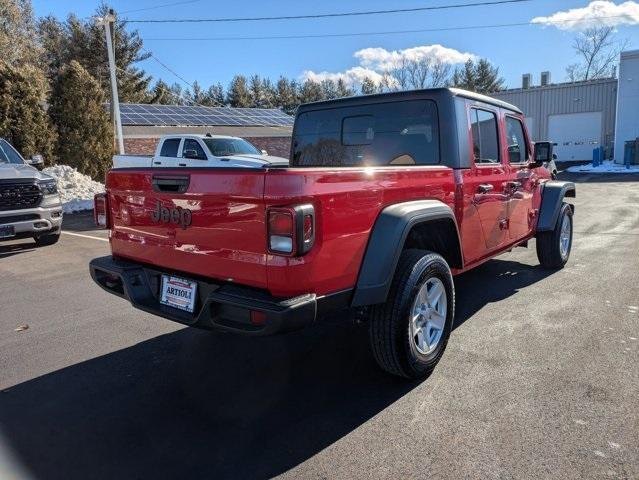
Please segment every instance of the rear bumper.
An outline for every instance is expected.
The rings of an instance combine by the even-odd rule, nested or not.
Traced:
[[[187,274],[158,270],[153,267],[109,256],[93,259],[90,263],[90,272],[93,279],[99,286],[108,292],[130,301],[133,306],[144,311],[193,327],[230,331],[250,335],[267,335],[299,329],[312,324],[320,315],[346,307],[350,299],[351,291],[339,292],[333,295],[318,297],[314,294],[307,294],[291,298],[276,298],[263,291],[247,287],[227,284],[220,284],[206,280],[196,279]],[[198,285],[194,314],[160,304],[161,274],[172,274],[196,281]],[[251,323],[251,312],[260,312],[260,324]]]
[[[59,205],[54,207],[41,207],[13,210],[0,211],[0,225],[8,225],[12,226],[15,233],[15,237],[7,237],[0,240],[12,240],[16,238],[35,237],[46,234],[58,232],[61,226],[63,216],[62,207]]]

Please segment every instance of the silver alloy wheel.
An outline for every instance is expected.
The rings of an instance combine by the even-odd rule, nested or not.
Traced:
[[[410,312],[411,317],[410,326],[410,335],[418,351],[423,354],[429,354],[436,348],[442,336],[446,324],[447,308],[447,296],[444,284],[438,277],[431,277],[424,282],[417,293]]]
[[[567,257],[569,252],[571,240],[571,236],[572,224],[571,219],[569,215],[564,215],[562,221],[559,239],[559,249],[561,257],[564,261]]]

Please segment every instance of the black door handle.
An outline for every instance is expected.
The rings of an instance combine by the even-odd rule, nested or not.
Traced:
[[[480,184],[478,187],[478,192],[481,193],[486,193],[491,192],[494,188],[495,187],[491,184]]]

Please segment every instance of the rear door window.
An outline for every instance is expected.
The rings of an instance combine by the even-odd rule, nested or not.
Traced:
[[[330,166],[426,165],[439,163],[439,127],[436,103],[431,100],[412,100],[311,111],[300,114],[296,120],[293,144],[293,157],[291,165],[299,167]]]
[[[179,146],[182,139],[176,138],[172,138],[170,139],[166,139],[163,144],[160,153],[160,157],[178,157]]]
[[[522,123],[518,119],[507,116],[506,119],[506,125],[507,141],[509,162],[514,164],[527,162],[528,156],[528,149],[523,127]]]
[[[490,111],[474,108],[470,109],[471,121],[473,156],[476,165],[492,165],[500,163],[498,136],[497,118],[495,113]]]

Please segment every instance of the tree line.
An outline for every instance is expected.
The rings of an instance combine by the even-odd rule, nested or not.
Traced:
[[[92,19],[83,19],[71,14],[64,20],[49,16],[35,20],[29,0],[0,0],[0,137],[6,138],[25,156],[42,153],[47,164],[62,163],[70,165],[100,181],[110,166],[114,148],[113,128],[106,106],[110,100],[110,76],[103,28]],[[137,31],[128,29],[124,20],[116,20],[113,31],[113,40],[120,101],[126,103],[143,103],[243,107],[278,108],[292,115],[300,103],[364,94],[433,87],[453,86],[483,93],[491,93],[504,88],[504,80],[500,77],[498,68],[485,59],[468,60],[466,64],[454,69],[448,64],[429,58],[401,60],[398,64],[381,73],[381,79],[364,78],[356,88],[347,84],[343,79],[303,80],[280,77],[276,81],[257,75],[236,75],[226,88],[220,82],[203,88],[197,81],[184,88],[178,83],[169,84],[162,79],[152,82],[152,77],[136,65],[152,56],[145,48]],[[571,66],[568,73],[571,79],[593,78],[593,74],[609,74],[608,62],[596,56],[611,49],[610,33],[603,35],[580,34],[575,48],[590,68]],[[110,9],[103,2],[96,11],[96,16],[104,16]]]

